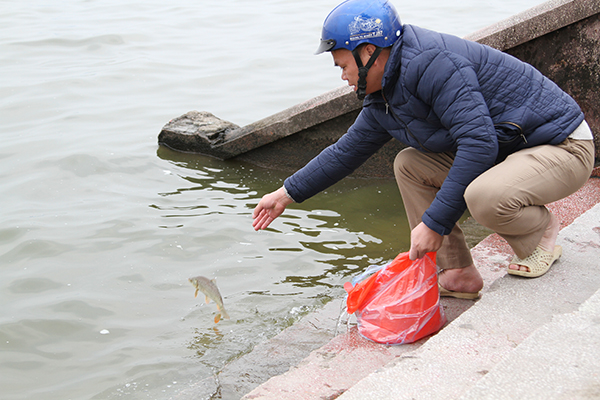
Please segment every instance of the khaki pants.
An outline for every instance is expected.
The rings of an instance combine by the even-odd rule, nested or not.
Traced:
[[[524,258],[532,253],[539,243],[550,220],[550,213],[544,205],[568,196],[582,187],[590,176],[594,162],[594,141],[567,139],[559,145],[543,145],[519,151],[479,176],[467,187],[464,197],[469,211],[478,223],[496,232],[505,239],[520,258]],[[412,148],[406,148],[397,155],[394,165],[395,176],[402,196],[411,230],[421,222],[421,217],[434,199],[453,163],[453,153],[424,153]],[[460,227],[456,224],[450,234],[445,236],[442,245],[437,254],[437,263],[442,269],[463,268],[474,263]]]

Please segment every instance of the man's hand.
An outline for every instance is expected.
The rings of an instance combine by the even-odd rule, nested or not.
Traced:
[[[287,206],[293,202],[286,194],[283,187],[279,189],[262,197],[262,198],[255,208],[252,216],[254,220],[252,224],[256,231],[267,228],[274,219],[281,215]]]
[[[443,240],[443,236],[433,231],[422,222],[411,231],[411,245],[409,255],[409,259],[412,260],[420,259],[428,253],[436,251],[441,247]]]

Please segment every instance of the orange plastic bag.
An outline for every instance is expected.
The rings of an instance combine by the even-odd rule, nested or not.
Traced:
[[[429,253],[419,260],[411,261],[407,252],[399,255],[389,264],[380,268],[368,278],[363,279],[371,270],[358,277],[359,282],[354,285],[348,282],[343,286],[348,293],[347,310],[349,314],[356,313],[359,333],[368,339],[382,344],[402,344],[411,343],[436,332],[445,324],[446,318],[439,300],[439,291],[437,283],[437,268],[435,262],[435,253]]]

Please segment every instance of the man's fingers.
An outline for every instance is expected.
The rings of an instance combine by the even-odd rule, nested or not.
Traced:
[[[273,220],[282,214],[287,205],[291,204],[294,200],[289,199],[283,187],[276,191],[263,196],[255,208],[252,215],[254,220],[252,224],[255,230],[264,229],[268,227]]]
[[[262,210],[254,220],[252,224],[255,230],[258,230],[265,229],[273,220],[268,214],[265,210]]]
[[[412,261],[422,258],[426,253],[418,250],[416,247],[412,246],[411,247],[409,251],[409,259]]]
[[[418,259],[418,254],[416,250],[412,248],[411,248],[409,252],[409,258],[412,262],[413,261],[417,259]]]
[[[263,217],[259,215],[257,218],[256,216],[252,224],[255,230],[259,230],[262,229]]]
[[[259,220],[260,220],[261,216],[264,211],[265,210],[258,210],[258,206],[254,211],[252,216],[253,220],[253,225],[256,225]]]
[[[260,229],[263,230],[267,228],[273,220],[272,218],[268,217],[261,222]]]

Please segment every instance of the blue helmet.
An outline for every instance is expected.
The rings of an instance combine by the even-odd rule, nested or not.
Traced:
[[[342,3],[332,10],[325,20],[322,29],[321,42],[316,54],[339,49],[347,49],[352,51],[358,46],[365,43],[369,43],[381,48],[389,47],[397,41],[403,31],[399,15],[393,5],[388,0],[347,0]]]

